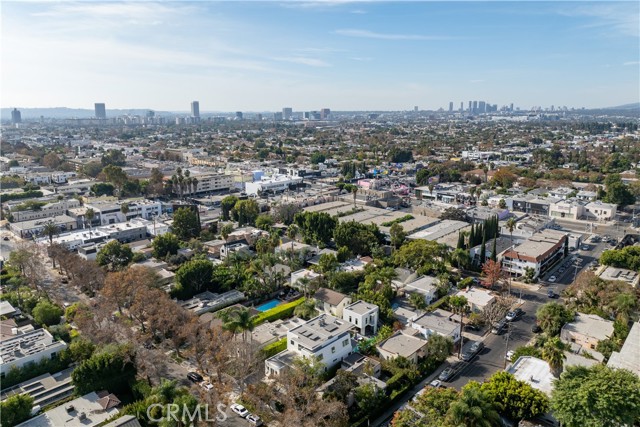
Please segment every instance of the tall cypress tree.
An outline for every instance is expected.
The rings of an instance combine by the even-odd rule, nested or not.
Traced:
[[[491,255],[490,259],[494,261],[495,262],[497,261],[496,246],[496,244],[497,238],[494,238],[492,248]]]
[[[480,266],[481,266],[485,263],[486,259],[486,238],[483,236],[481,247],[480,258]]]
[[[465,249],[465,247],[464,236],[462,232],[459,232],[458,242],[457,245],[457,249]]]

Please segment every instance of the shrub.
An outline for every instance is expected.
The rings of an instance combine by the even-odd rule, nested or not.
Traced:
[[[254,318],[253,322],[256,326],[267,321],[280,320],[278,319],[286,318],[292,316],[294,309],[305,301],[304,297],[289,303],[279,305],[271,309],[261,313]]]
[[[409,214],[391,221],[388,221],[381,224],[382,226],[389,227],[394,224],[399,223],[401,223],[415,218],[411,215]]]
[[[285,337],[275,342],[271,343],[267,345],[261,350],[262,354],[265,359],[271,357],[280,352],[286,350],[287,346],[287,338]]]

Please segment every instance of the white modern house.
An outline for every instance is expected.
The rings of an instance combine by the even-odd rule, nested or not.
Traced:
[[[287,336],[287,349],[273,356],[265,361],[265,372],[267,376],[278,375],[298,358],[313,358],[324,365],[325,371],[340,363],[353,352],[353,344],[350,333],[353,326],[351,323],[327,314],[322,314],[301,325],[288,331]]]
[[[20,368],[30,363],[36,363],[45,358],[54,358],[63,350],[67,348],[67,344],[62,341],[56,341],[50,333],[44,329],[39,329],[27,333],[16,335],[15,337],[0,341],[0,378],[4,377],[10,370],[13,366]]]
[[[434,310],[435,311],[418,316],[409,320],[409,326],[418,331],[427,339],[432,335],[437,334],[446,337],[450,337],[455,344],[459,339],[459,326],[458,317],[452,313],[441,309]]]
[[[362,301],[358,301],[349,305],[344,308],[342,318],[355,326],[359,329],[361,335],[366,336],[372,335],[376,333],[378,329],[379,313],[379,307],[376,305]]]

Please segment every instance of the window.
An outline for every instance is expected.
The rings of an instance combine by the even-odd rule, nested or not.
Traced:
[[[317,360],[321,361],[322,359],[323,361],[323,354],[321,353],[317,356]]]
[[[332,354],[335,353],[336,349],[334,345],[331,349],[331,352]]]
[[[290,342],[291,345],[294,345],[294,341],[292,339]]]
[[[349,339],[345,339],[342,344],[343,344],[343,347],[346,347],[348,345],[349,341]]]

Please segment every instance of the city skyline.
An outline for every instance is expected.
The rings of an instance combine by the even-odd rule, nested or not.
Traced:
[[[324,2],[213,2],[3,3],[2,34],[3,41],[1,106],[25,108],[66,106],[73,108],[89,108],[97,98],[113,109],[140,108],[180,111],[196,98],[205,111],[278,111],[281,105],[295,105],[298,112],[329,107],[334,111],[361,110],[411,110],[415,104],[426,110],[448,109],[451,101],[456,111],[459,102],[482,99],[499,107],[515,102],[524,110],[533,106],[607,107],[637,102],[640,98],[638,2],[543,3],[482,2],[425,2],[405,3],[328,1]]]

